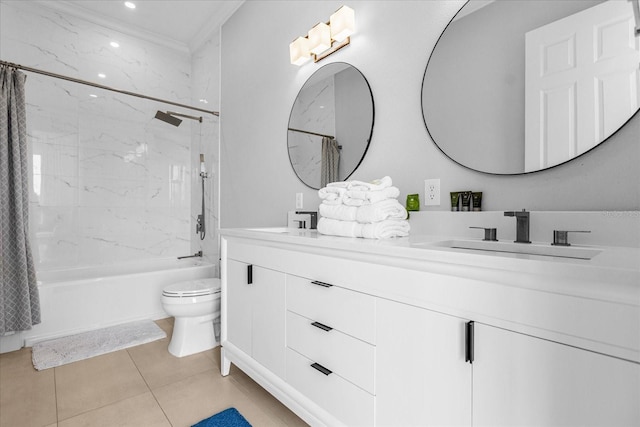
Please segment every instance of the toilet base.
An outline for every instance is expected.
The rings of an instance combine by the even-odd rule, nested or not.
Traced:
[[[211,349],[218,345],[214,329],[214,315],[197,317],[175,317],[174,326],[172,335],[168,350],[171,354],[177,357],[183,357]]]

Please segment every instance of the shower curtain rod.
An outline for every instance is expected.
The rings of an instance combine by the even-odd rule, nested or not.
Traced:
[[[288,128],[288,130],[303,133],[317,136],[326,137],[327,137],[331,139],[335,139],[334,136],[317,133],[309,131],[301,130],[300,129]],[[342,145],[338,145],[337,149],[338,148],[340,150],[342,149]]]
[[[309,131],[301,130],[300,129],[288,128],[288,130],[297,132],[309,134],[317,136],[326,137],[333,139],[334,139],[334,136],[317,133]]]
[[[219,112],[199,108],[166,100],[132,92],[118,89],[103,85],[83,80],[38,69],[0,60],[0,64],[11,68],[18,69],[43,75],[69,81],[102,89],[127,95],[150,100],[172,105],[214,115],[219,117]]]

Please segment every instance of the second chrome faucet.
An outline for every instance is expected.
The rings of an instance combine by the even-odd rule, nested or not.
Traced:
[[[524,209],[521,211],[505,211],[504,216],[516,217],[516,238],[515,243],[532,243],[529,239],[530,219],[530,213]]]

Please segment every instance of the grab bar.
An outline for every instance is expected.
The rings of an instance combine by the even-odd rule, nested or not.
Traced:
[[[177,257],[177,259],[181,259],[195,257],[202,257],[203,255],[202,251],[198,251],[198,252],[192,255],[184,256]]]

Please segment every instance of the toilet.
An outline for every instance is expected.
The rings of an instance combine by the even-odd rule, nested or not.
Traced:
[[[164,288],[162,295],[162,305],[165,312],[175,318],[173,332],[168,349],[171,354],[177,357],[182,357],[210,349],[216,346],[219,342],[220,320],[220,278],[204,278],[174,283]]]

